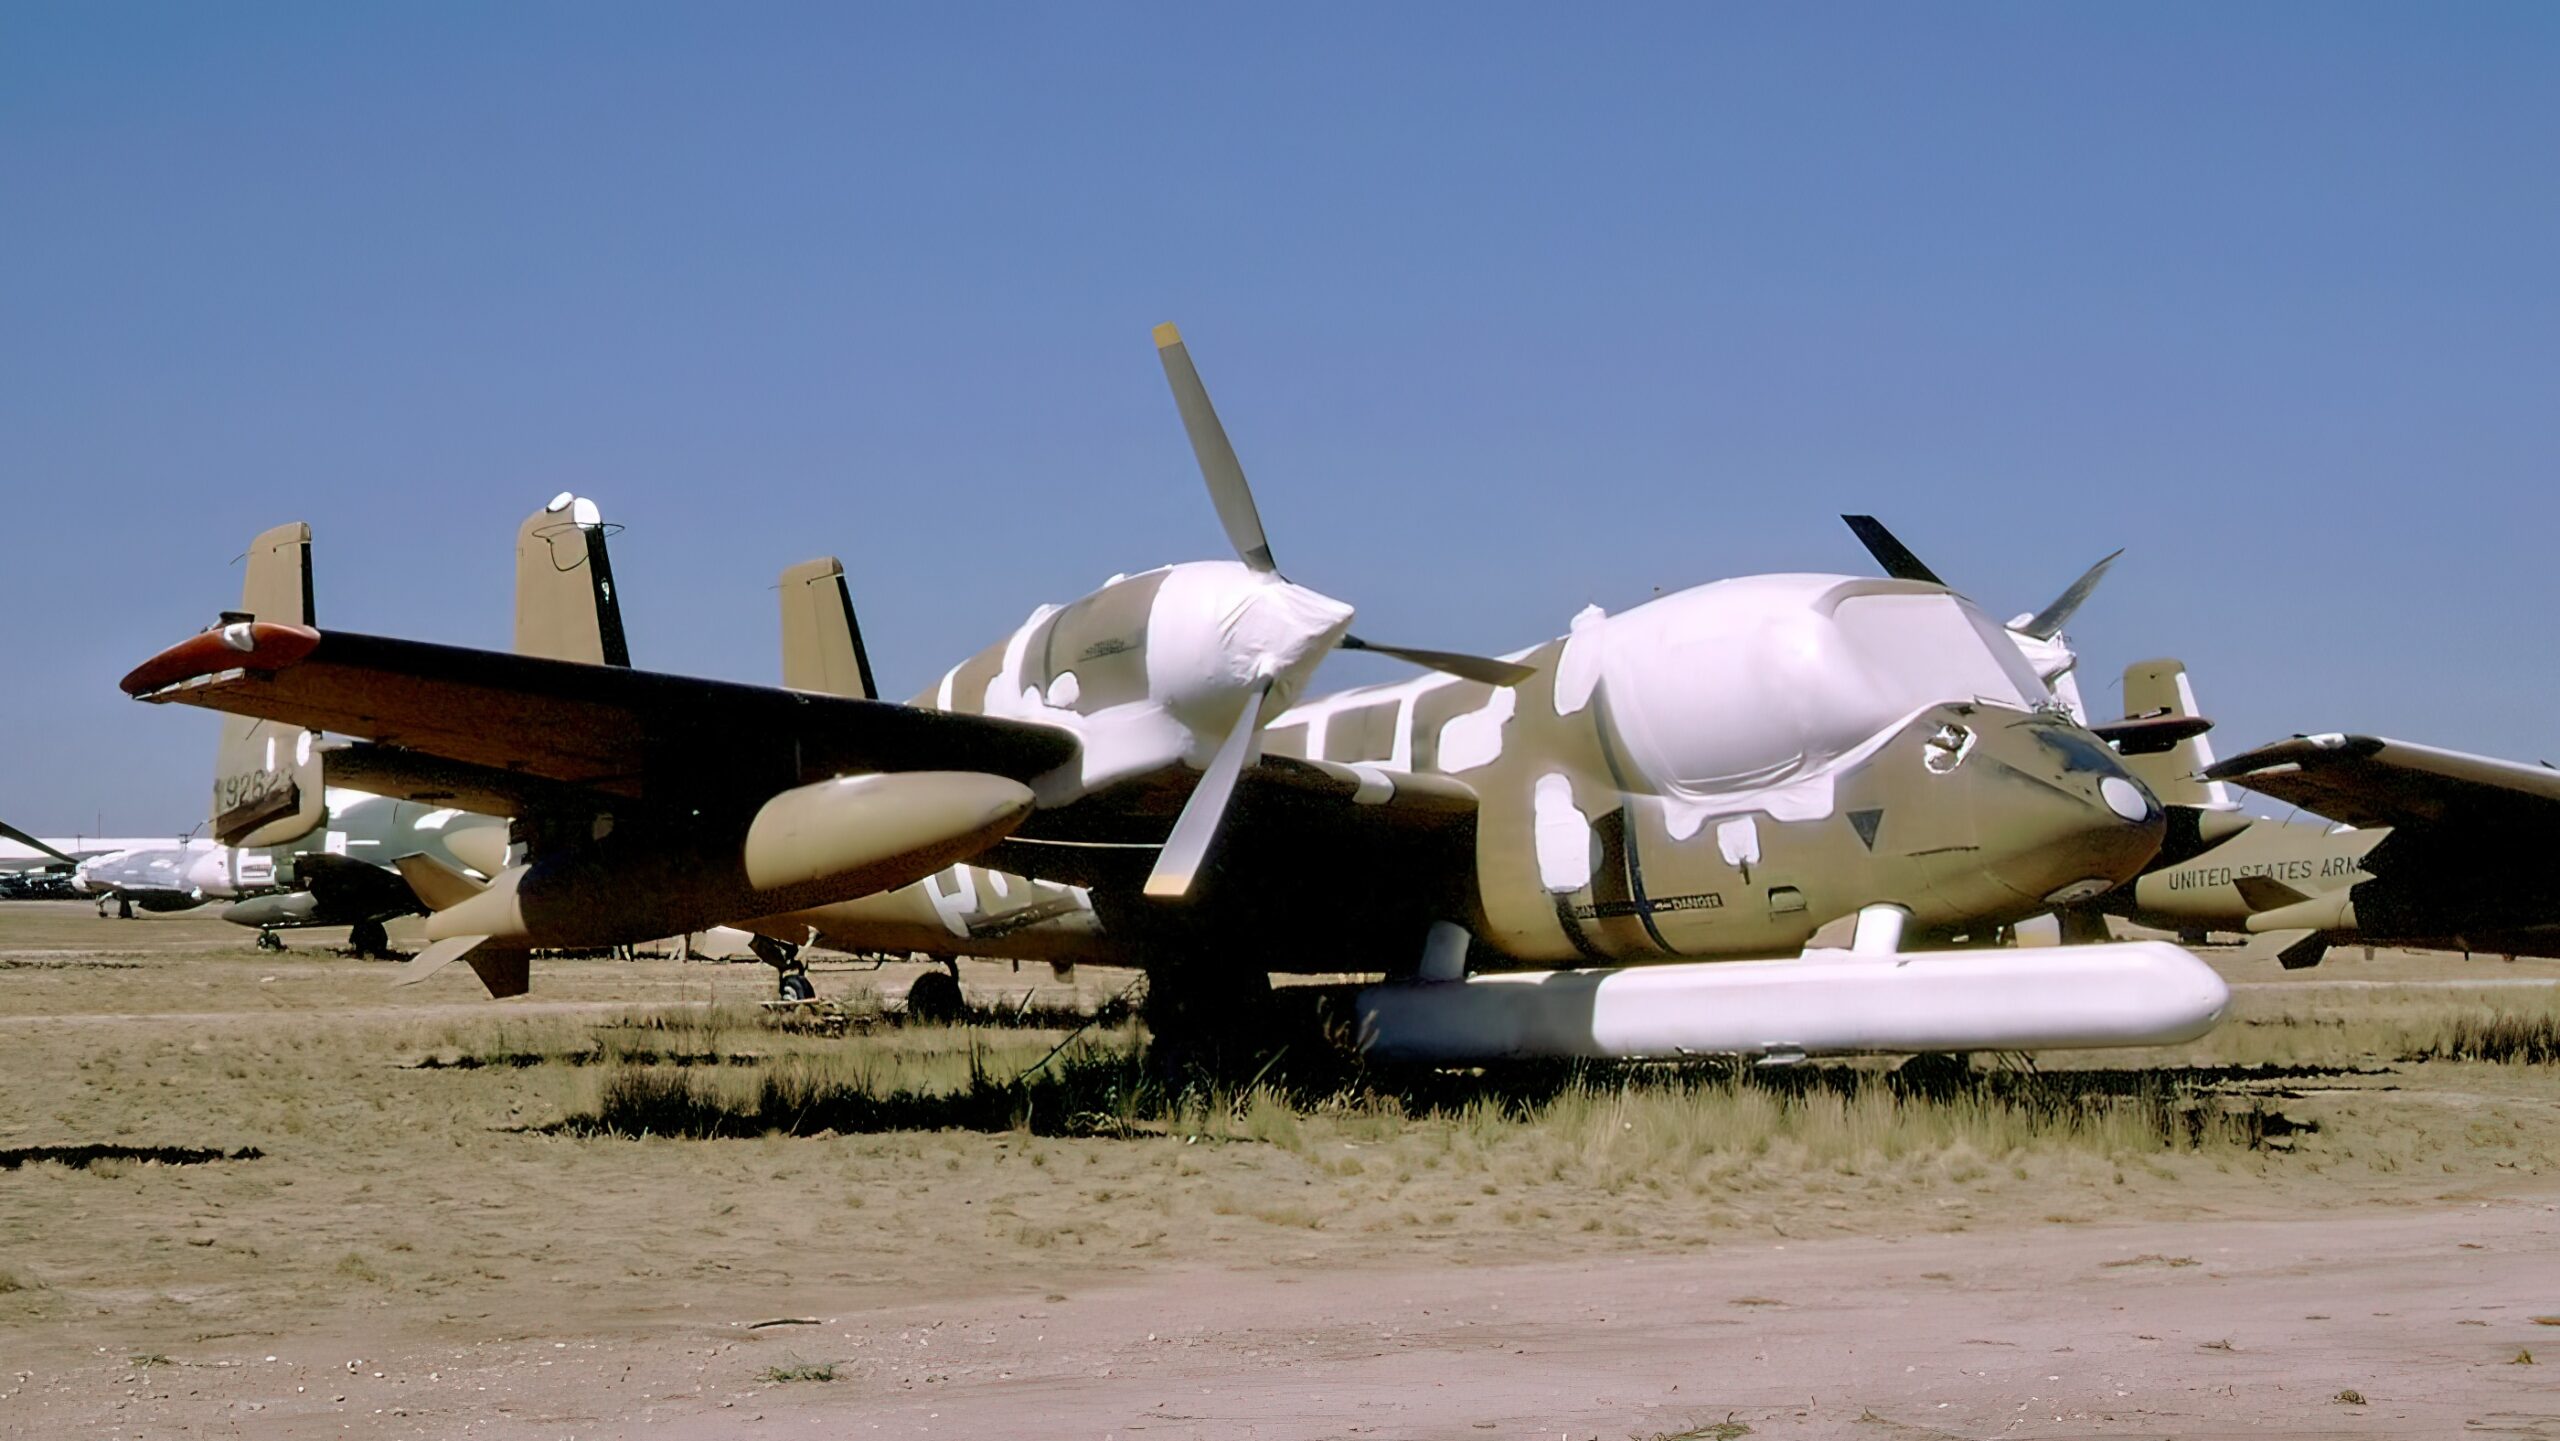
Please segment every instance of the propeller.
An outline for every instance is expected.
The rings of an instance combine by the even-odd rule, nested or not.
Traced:
[[[1231,548],[1250,571],[1284,583],[1245,473],[1176,326],[1169,323],[1156,327],[1153,339],[1194,454]],[[1276,679],[1266,673],[1248,692],[1241,709],[1178,816],[1143,889],[1150,898],[1171,899],[1185,896],[1206,862],[1239,779],[1252,758],[1262,710]],[[1511,662],[1443,650],[1383,644],[1346,634],[1336,643],[1340,649],[1368,651],[1493,686],[1517,685],[1535,674],[1532,668]]]
[[[1194,452],[1229,541],[1242,563],[1258,573],[1279,575],[1272,552],[1245,474],[1176,326],[1166,322],[1153,332],[1161,361]],[[1535,674],[1533,669],[1513,663],[1460,653],[1371,642],[1356,636],[1345,636],[1339,647],[1391,656],[1419,666],[1494,685],[1515,685]]]
[[[1526,681],[1536,673],[1534,668],[1512,662],[1460,653],[1373,643],[1356,636],[1346,636],[1340,644],[1339,649],[1366,651],[1399,659],[1424,668],[1437,670],[1494,686],[1513,686]]]
[[[2048,605],[2016,628],[2039,639],[2051,640],[2059,634],[2063,626],[2088,598],[2113,562],[2123,554],[2121,547],[2095,563]]]
[[[1207,857],[1238,779],[1249,760],[1263,704],[1271,688],[1268,679],[1251,688],[1237,717],[1184,806],[1143,888],[1150,898],[1173,899],[1186,894]]]
[[[1844,515],[1842,519],[1891,578],[1944,586],[1945,582],[1901,542],[1893,533],[1874,517],[1869,515]]]
[[[2075,680],[2070,676],[2078,661],[2060,631],[2088,598],[2122,551],[2121,547],[2093,564],[2049,604],[2031,615],[2022,615],[2009,621],[2005,627],[2038,674],[2076,718],[2083,715]],[[1845,515],[1841,517],[1886,573],[1894,578],[1944,586],[1948,584],[1872,515]]]

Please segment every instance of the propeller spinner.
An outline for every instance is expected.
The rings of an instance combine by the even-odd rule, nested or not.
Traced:
[[[1231,547],[1248,570],[1284,585],[1292,584],[1280,573],[1246,476],[1177,327],[1167,322],[1154,330],[1159,356],[1196,459]],[[1240,775],[1252,759],[1262,708],[1272,688],[1269,674],[1248,690],[1242,709],[1185,804],[1145,886],[1146,895],[1173,899],[1185,895],[1206,859]],[[1384,644],[1343,633],[1339,649],[1369,651],[1493,686],[1515,685],[1535,674],[1531,668],[1510,662],[1449,651]]]

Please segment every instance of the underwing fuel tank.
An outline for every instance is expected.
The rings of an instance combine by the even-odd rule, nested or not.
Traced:
[[[1403,982],[1367,988],[1358,997],[1361,1044],[1376,1059],[1455,1063],[1534,1058],[1657,1059],[1726,1054],[1791,1059],[1807,1055],[2150,1046],[2182,1043],[2207,1033],[2223,1016],[2230,993],[2217,972],[2180,947],[2154,940],[2069,947],[1864,954],[1816,951],[1796,959],[1489,974],[1460,980]]]
[[[504,871],[473,894],[427,895],[429,876],[411,878],[433,910],[426,929],[431,941],[476,935],[503,947],[566,948],[617,945],[700,929],[728,920],[829,904],[901,886],[976,854],[1017,826],[1033,807],[1032,792],[1012,779],[976,772],[908,772],[841,777],[785,791],[764,803],[741,829],[684,843],[663,835],[616,836]]]

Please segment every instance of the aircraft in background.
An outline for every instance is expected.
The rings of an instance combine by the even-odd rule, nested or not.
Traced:
[[[2292,738],[2256,748],[2206,769],[2209,780],[2238,784],[2341,823],[2322,839],[2335,849],[2270,864],[2230,882],[2253,907],[2243,925],[2252,934],[2295,935],[2281,955],[2288,968],[2316,964],[2328,946],[2340,943],[2382,944],[2518,956],[2560,957],[2560,882],[2550,861],[2551,843],[2560,833],[2560,773],[2549,767],[2474,755],[2375,736],[2333,733]]]
[[[1904,930],[2024,916],[2108,890],[2151,859],[2164,818],[2106,744],[2070,718],[1999,626],[1940,584],[1840,576],[1754,576],[1699,586],[1611,616],[1590,607],[1564,636],[1502,660],[1367,642],[1351,633],[1352,607],[1282,576],[1242,472],[1179,336],[1164,326],[1157,347],[1235,558],[1130,574],[1032,618],[906,705],[228,617],[125,677],[128,694],[226,711],[247,729],[223,771],[231,794],[274,798],[309,789],[315,748],[259,748],[260,727],[352,735],[325,757],[376,792],[513,815],[526,855],[487,881],[414,857],[401,870],[433,912],[417,972],[465,959],[497,995],[523,992],[530,949],[608,945],[864,902],[964,864],[993,883],[1082,889],[1107,958],[1148,968],[1152,991],[1195,997],[1188,1016],[1234,1015],[1276,972],[1384,971],[1359,1004],[1372,1050],[1423,1059],[1970,1049],[2158,1043],[2209,1029],[2226,1000],[2218,977],[2173,945],[2132,942],[2057,952],[1903,952]],[[1335,649],[1375,649],[1434,674],[1307,699],[1311,673]],[[996,958],[1051,941],[1062,912],[967,946]],[[1849,951],[1739,965],[1698,959],[1796,956],[1824,924],[1855,918]],[[264,799],[216,817],[225,837],[290,820],[292,806]]]
[[[125,848],[135,842],[114,841],[91,844],[84,838],[44,839],[0,821],[0,899],[55,899],[76,896],[72,881],[81,861],[108,850]]]
[[[2560,956],[2560,893],[2542,856],[2560,825],[2560,771],[2358,734],[2299,736],[2218,761],[2200,733],[2151,759],[2128,760],[2177,815],[2183,809],[2204,819],[2183,850],[2175,825],[2161,860],[2130,883],[2087,907],[2200,942],[2216,934],[2281,937],[2280,960],[2288,970],[2317,965],[2334,944],[2393,945],[2507,955]],[[2125,672],[2128,710],[2195,716],[2195,695],[2184,665],[2165,659],[2138,663]],[[2326,819],[2321,823],[2248,817],[2230,791],[2236,783]]]

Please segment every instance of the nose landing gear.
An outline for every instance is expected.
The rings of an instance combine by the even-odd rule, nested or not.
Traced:
[[[762,961],[776,969],[778,998],[785,1002],[805,1002],[815,998],[815,990],[797,945],[759,934],[750,937],[750,950]]]

